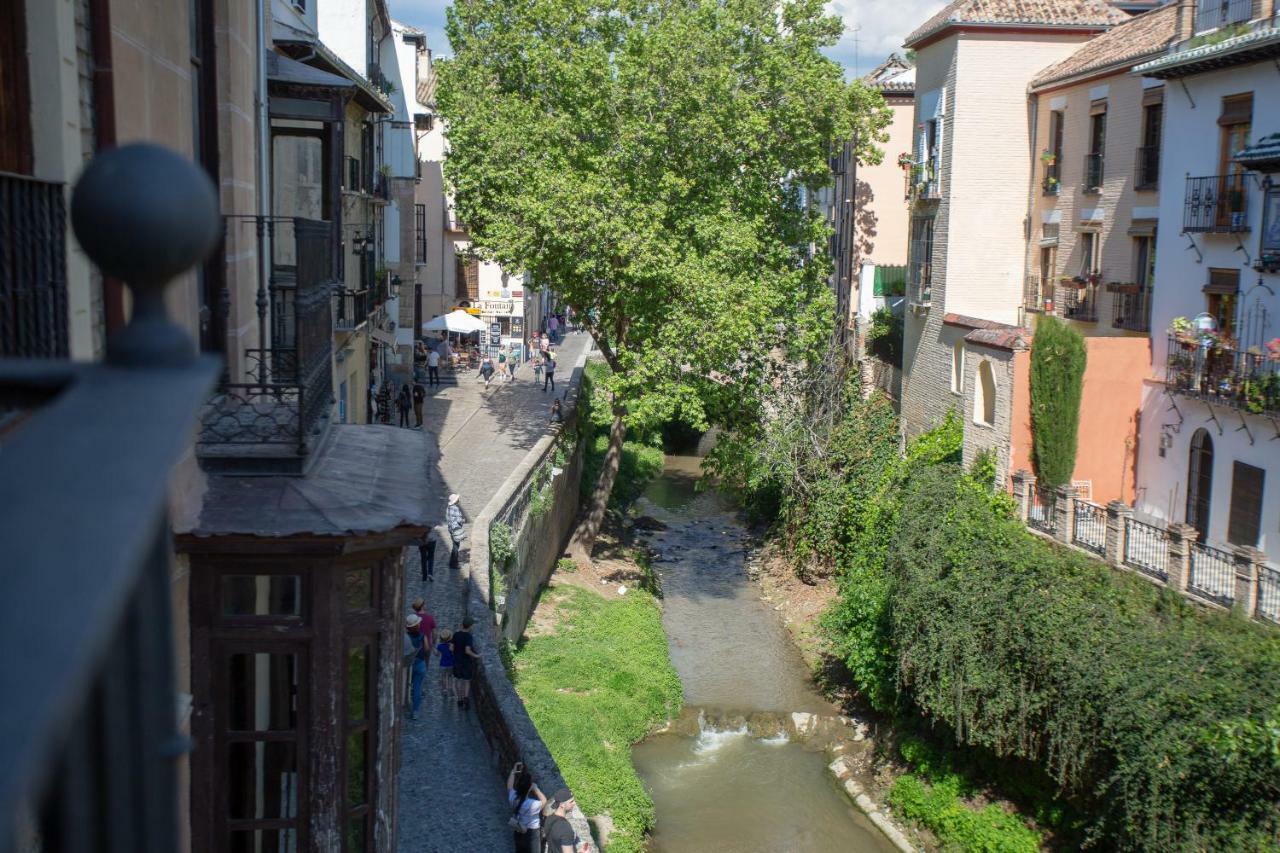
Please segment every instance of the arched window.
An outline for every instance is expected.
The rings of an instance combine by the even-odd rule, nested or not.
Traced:
[[[979,363],[977,374],[977,379],[974,390],[974,411],[973,416],[975,423],[990,425],[995,423],[996,387],[993,373],[990,361],[984,360]]]
[[[958,394],[963,393],[964,387],[964,343],[962,339],[953,345],[952,357],[951,388],[952,392]]]
[[[1212,491],[1214,448],[1210,434],[1205,428],[1199,428],[1192,436],[1189,453],[1185,521],[1199,530],[1199,537],[1202,542],[1207,535],[1209,522]]]

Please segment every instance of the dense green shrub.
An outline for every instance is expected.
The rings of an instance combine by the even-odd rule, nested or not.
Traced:
[[[587,361],[582,379],[579,428],[582,439],[587,445],[580,485],[582,500],[588,500],[599,476],[600,469],[607,451],[612,416],[606,399],[602,399],[599,380],[610,373],[608,365],[599,361]],[[617,476],[610,494],[610,507],[621,510],[630,505],[642,493],[649,482],[661,473],[664,463],[664,455],[661,445],[661,429],[645,431],[637,430],[642,440],[632,440],[633,429],[628,428],[628,439],[624,443]]]
[[[904,320],[900,314],[895,314],[889,307],[883,307],[872,313],[866,337],[867,351],[880,360],[899,368],[902,366],[904,333]]]
[[[1077,440],[1083,381],[1087,357],[1084,339],[1080,333],[1055,317],[1043,315],[1037,319],[1031,354],[1030,381],[1033,461],[1039,481],[1046,486],[1062,486],[1071,483],[1077,451]]]
[[[642,850],[644,834],[654,821],[653,803],[631,764],[631,746],[661,722],[677,714],[682,704],[682,687],[670,660],[660,612],[653,597],[637,589],[614,601],[574,586],[555,586],[543,601],[554,601],[559,622],[555,633],[532,636],[514,655],[515,686],[582,809],[590,816],[609,812],[616,828],[609,845],[609,853],[629,853]]]
[[[1022,819],[995,804],[989,804],[981,809],[968,808],[961,800],[962,792],[958,777],[949,777],[931,783],[909,773],[896,779],[888,797],[889,805],[901,816],[924,826],[934,833],[946,849],[961,850],[967,853],[1038,853],[1041,842],[1040,834],[1027,826]]]

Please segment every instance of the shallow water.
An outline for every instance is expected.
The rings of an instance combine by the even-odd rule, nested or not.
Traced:
[[[664,558],[656,564],[664,592],[664,620],[674,664],[682,680],[689,713],[708,708],[720,712],[836,712],[809,684],[804,663],[777,614],[761,599],[745,573],[746,532],[732,504],[716,491],[696,492],[700,458],[668,457],[665,474],[653,482],[637,505],[637,512],[661,520],[668,528],[644,536]],[[860,853],[895,849],[847,799],[827,771],[825,754],[788,741],[786,735],[755,737],[744,727],[719,730],[698,716],[697,735],[665,734],[649,738],[633,749],[633,761],[655,800],[657,824],[650,843],[651,853]]]

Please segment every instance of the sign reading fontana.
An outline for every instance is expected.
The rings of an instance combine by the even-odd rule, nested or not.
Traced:
[[[517,312],[515,310],[516,302],[513,300],[482,300],[477,304],[483,314],[494,315],[511,315]]]

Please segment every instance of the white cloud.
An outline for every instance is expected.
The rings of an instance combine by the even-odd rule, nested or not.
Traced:
[[[828,55],[845,65],[849,76],[853,76],[855,61],[858,74],[865,74],[886,58],[892,52],[902,52],[902,40],[946,4],[943,0],[830,0],[827,4],[828,11],[841,17],[845,24],[845,32],[839,43],[829,50]]]

